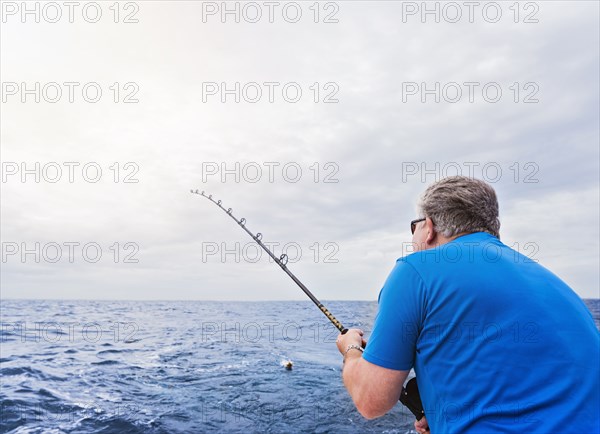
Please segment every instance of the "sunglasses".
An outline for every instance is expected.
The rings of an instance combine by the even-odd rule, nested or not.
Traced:
[[[414,233],[416,229],[416,224],[422,221],[424,221],[427,219],[425,218],[420,218],[418,219],[413,220],[410,222],[411,234],[415,235],[414,234]]]

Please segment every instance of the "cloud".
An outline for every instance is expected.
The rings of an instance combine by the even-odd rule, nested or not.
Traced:
[[[402,22],[402,2],[339,2],[338,24],[315,23],[310,9],[296,25],[276,17],[274,23],[222,22],[219,17],[203,22],[201,2],[140,3],[139,23],[127,25],[106,19],[94,25],[82,21],[38,24],[9,21],[2,27],[2,74],[4,82],[50,83],[79,82],[74,103],[20,102],[19,95],[10,97],[2,109],[2,161],[41,167],[53,161],[63,167],[63,177],[56,184],[12,175],[2,185],[2,240],[42,249],[50,243],[96,243],[102,247],[102,260],[90,263],[79,250],[73,262],[13,257],[2,265],[3,297],[55,298],[204,299],[297,299],[302,297],[291,281],[266,260],[235,262],[235,252],[221,261],[222,248],[248,250],[249,237],[214,206],[189,193],[190,187],[211,192],[267,240],[302,247],[301,259],[292,266],[320,297],[332,299],[373,299],[409,237],[408,222],[414,218],[417,197],[432,181],[460,171],[492,182],[500,198],[504,240],[511,243],[537,243],[539,260],[566,280],[583,297],[598,297],[598,75],[598,3],[539,4],[538,23],[524,24],[525,9],[517,22],[503,3],[503,19],[494,25],[475,15],[475,23],[421,22],[419,15]],[[262,91],[261,101],[221,102],[219,93],[203,101],[203,84],[209,82],[241,89]],[[104,93],[99,103],[86,103],[80,92],[86,83],[97,83]],[[86,182],[83,167],[90,162],[103,169],[99,182]],[[285,102],[284,85],[303,90],[298,103]],[[502,88],[502,97],[495,103],[486,101],[482,88]],[[430,93],[422,103],[422,91],[435,88],[439,82],[439,104]],[[77,162],[74,183],[68,180],[67,162]],[[585,227],[585,239],[574,242],[575,227]],[[416,95],[406,95],[406,82],[419,87]],[[206,174],[207,164],[217,164],[218,174]],[[260,181],[249,182],[256,167],[261,169]],[[216,243],[221,251],[209,256],[205,250]],[[450,103],[457,90],[463,93],[458,103]],[[275,83],[272,104],[267,83]],[[139,99],[139,103],[122,103],[126,97]],[[131,253],[138,263],[122,262]]]

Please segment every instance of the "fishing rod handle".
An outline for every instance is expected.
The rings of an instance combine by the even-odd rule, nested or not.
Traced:
[[[319,303],[318,306],[319,308],[332,323],[341,333],[342,334],[344,334],[349,330],[343,326],[333,315],[328,310],[325,306]]]
[[[425,415],[422,402],[420,396],[417,383],[416,378],[412,378],[406,385],[406,387],[403,387],[401,393],[399,400],[404,406],[408,408],[415,417],[417,421],[421,420]]]

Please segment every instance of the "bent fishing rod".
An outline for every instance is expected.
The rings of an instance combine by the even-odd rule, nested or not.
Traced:
[[[344,334],[348,331],[333,315],[308,289],[287,267],[288,258],[286,254],[282,254],[279,258],[262,242],[262,234],[260,233],[253,234],[245,225],[246,221],[245,218],[237,219],[232,213],[232,208],[225,209],[221,204],[221,200],[215,201],[211,195],[206,195],[204,191],[200,192],[197,190],[191,190],[191,193],[200,195],[206,198],[216,205],[228,215],[247,233],[255,240],[262,249],[266,251],[269,255],[281,268],[303,291],[311,300],[341,333]]]
[[[348,330],[333,315],[289,269],[287,266],[288,258],[286,254],[282,254],[279,258],[262,242],[262,233],[253,234],[246,226],[246,218],[237,219],[232,212],[232,208],[225,209],[222,205],[222,200],[214,200],[212,194],[206,195],[204,191],[195,190],[191,189],[190,192],[201,196],[209,200],[217,206],[230,217],[261,247],[302,290],[340,332],[341,334],[345,334]],[[419,421],[424,415],[415,377],[407,383],[406,388],[403,387],[399,400],[404,405],[413,413]]]

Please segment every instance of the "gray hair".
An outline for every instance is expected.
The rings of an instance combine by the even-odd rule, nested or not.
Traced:
[[[429,186],[424,192],[418,205],[418,212],[423,217],[429,217],[433,221],[435,229],[447,238],[463,233],[486,232],[499,238],[500,223],[499,218],[499,207],[495,191],[490,185],[483,181],[463,176],[454,176],[442,179]]]

